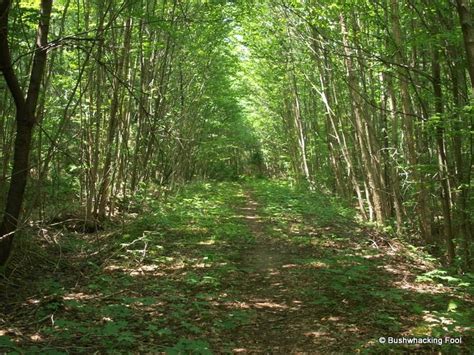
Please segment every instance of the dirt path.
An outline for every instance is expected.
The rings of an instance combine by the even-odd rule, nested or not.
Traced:
[[[264,351],[274,353],[294,353],[300,351],[314,351],[323,352],[326,347],[336,340],[320,336],[324,334],[315,315],[315,308],[306,306],[298,293],[301,289],[300,282],[291,269],[297,266],[292,261],[301,254],[300,248],[282,243],[267,235],[266,230],[271,222],[260,214],[258,204],[253,197],[251,191],[246,191],[247,205],[238,209],[255,238],[255,244],[242,259],[239,268],[247,273],[246,281],[239,284],[239,292],[242,300],[241,308],[251,308],[255,311],[252,323],[236,332],[237,342],[246,346],[234,348],[235,352]]]
[[[258,205],[249,192],[246,192],[247,206],[240,208],[240,210],[246,223],[254,237],[256,242],[255,246],[244,258],[242,265],[243,269],[248,268],[255,270],[251,274],[260,275],[265,274],[280,268],[288,260],[289,256],[287,251],[283,250],[272,243],[272,239],[267,237],[265,233],[265,228],[268,221],[258,213]]]

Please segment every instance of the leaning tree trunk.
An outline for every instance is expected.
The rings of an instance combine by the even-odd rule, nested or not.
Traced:
[[[0,68],[14,101],[16,110],[16,133],[12,173],[3,220],[0,226],[0,265],[4,265],[10,254],[13,240],[18,223],[29,171],[29,158],[31,147],[32,134],[36,119],[35,113],[39,95],[42,77],[45,69],[47,53],[47,40],[52,4],[52,0],[41,0],[41,16],[37,34],[35,51],[30,75],[30,79],[27,93],[25,97],[13,68],[8,41],[8,19],[11,4],[11,0],[3,0],[0,4]]]
[[[344,16],[340,14],[340,23],[345,57],[344,59],[349,89],[349,98],[351,102],[351,107],[353,111],[355,127],[355,133],[358,143],[360,151],[360,155],[362,162],[362,168],[367,177],[366,181],[368,184],[368,203],[373,203],[375,214],[375,219],[382,225],[385,220],[385,212],[384,203],[382,195],[382,185],[380,180],[380,176],[373,161],[373,153],[371,147],[371,139],[370,134],[367,134],[369,127],[367,127],[368,118],[364,108],[358,87],[359,83],[355,74],[354,64],[352,59],[353,55],[348,39],[348,33]]]

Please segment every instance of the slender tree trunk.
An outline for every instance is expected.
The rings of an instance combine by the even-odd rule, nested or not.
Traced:
[[[468,214],[469,214],[468,206],[472,166],[473,166],[473,142],[471,134],[470,147],[470,157],[467,158],[465,164],[467,167],[465,172],[463,172],[463,167],[459,165],[459,176],[462,182],[461,185],[462,186],[460,200],[461,217],[463,221],[464,239],[463,246],[465,250],[465,263],[467,268],[471,267],[474,260],[470,252],[473,235],[472,225],[469,220]],[[471,93],[470,98],[472,99],[474,95],[474,30],[471,11],[471,4],[469,0],[456,0],[457,9],[462,30],[465,50],[466,54],[466,58],[471,85]],[[474,124],[471,118],[471,121],[469,129],[473,132]],[[461,162],[461,157],[458,153],[458,161]]]
[[[399,172],[397,165],[397,158],[399,154],[398,131],[398,117],[395,112],[397,107],[394,92],[392,85],[392,78],[384,75],[387,92],[388,106],[390,112],[391,124],[391,134],[388,136],[389,144],[392,148],[394,152],[388,152],[388,154],[393,156],[389,162],[389,177],[391,189],[393,196],[393,203],[395,214],[398,234],[402,232],[403,224],[404,210],[402,201]]]
[[[471,80],[471,85],[474,90],[474,30],[472,21],[471,10],[471,5],[469,0],[456,0],[457,9],[461,26],[462,28],[463,36],[469,75]]]
[[[372,157],[370,153],[370,137],[367,137],[366,131],[366,127],[368,119],[363,112],[363,105],[360,98],[360,93],[358,92],[359,86],[354,70],[354,66],[352,60],[352,54],[348,40],[348,35],[344,18],[341,14],[340,22],[343,39],[345,58],[345,63],[347,72],[349,87],[349,91],[355,124],[355,129],[359,146],[362,162],[362,166],[367,176],[368,187],[367,192],[370,200],[373,205],[375,214],[375,219],[381,224],[383,224],[385,215],[384,210],[384,206],[381,194],[381,186],[379,178],[372,161]]]
[[[114,165],[113,160],[113,152],[115,144],[115,138],[117,135],[119,109],[121,98],[120,96],[121,92],[119,79],[124,73],[128,65],[128,58],[130,49],[131,35],[131,19],[128,18],[125,25],[124,41],[122,51],[119,56],[116,68],[115,78],[113,80],[113,96],[111,104],[109,124],[108,128],[106,144],[106,155],[103,170],[103,174],[98,197],[99,202],[98,207],[98,215],[100,218],[104,218],[106,214],[106,206],[109,199],[112,170]]]
[[[418,218],[421,234],[423,238],[427,243],[431,244],[433,240],[431,228],[431,219],[427,197],[427,191],[423,186],[423,182],[422,178],[417,170],[417,159],[415,139],[415,133],[413,121],[413,113],[409,90],[408,71],[402,67],[399,71],[400,77],[400,88],[403,116],[403,127],[405,135],[405,139],[406,153],[412,174],[416,183],[417,205]],[[391,0],[391,11],[392,33],[396,49],[395,60],[397,64],[404,66],[405,62],[398,6],[398,0]]]
[[[31,146],[33,128],[36,120],[35,116],[42,78],[46,64],[47,53],[46,49],[52,5],[52,0],[41,0],[41,13],[29,83],[27,94],[25,99],[17,77],[13,70],[8,39],[8,20],[11,3],[9,0],[4,0],[0,5],[0,68],[15,102],[16,112],[16,133],[12,173],[3,220],[0,226],[0,265],[4,265],[9,257],[15,232],[17,228],[29,171],[29,158]]]
[[[294,98],[293,107],[293,114],[294,122],[298,144],[299,149],[301,158],[300,167],[301,165],[301,171],[306,181],[310,183],[311,179],[307,159],[306,144],[306,140],[301,114],[301,107],[300,100],[297,87],[296,78],[294,74],[292,76],[292,90]]]
[[[436,128],[436,137],[438,152],[439,177],[441,186],[441,200],[443,215],[444,236],[447,248],[447,260],[450,265],[453,261],[455,256],[455,248],[453,240],[452,222],[451,215],[451,197],[448,181],[448,163],[446,154],[444,138],[443,117],[442,91],[441,86],[441,69],[439,61],[439,56],[438,49],[434,47],[433,54],[432,70],[433,82],[433,87],[435,99],[435,106],[436,112],[439,116],[439,121]]]

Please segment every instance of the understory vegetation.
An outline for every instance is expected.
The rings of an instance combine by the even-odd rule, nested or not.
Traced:
[[[0,327],[0,353],[228,353],[237,352],[304,353],[472,352],[474,236],[473,158],[474,154],[474,5],[471,0],[119,0],[0,0]],[[443,344],[392,344],[388,338],[442,339]]]

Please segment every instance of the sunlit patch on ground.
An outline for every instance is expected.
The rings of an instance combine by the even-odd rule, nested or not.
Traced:
[[[86,294],[82,292],[78,292],[76,293],[71,293],[65,294],[62,298],[65,300],[90,300],[95,298],[99,295],[87,294]]]

